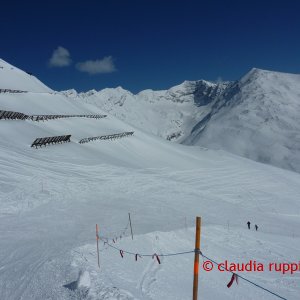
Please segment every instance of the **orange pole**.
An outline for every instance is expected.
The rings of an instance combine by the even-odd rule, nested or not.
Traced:
[[[99,252],[99,235],[98,224],[96,224],[96,235],[97,249],[98,266],[100,268]]]
[[[199,264],[199,258],[200,244],[201,226],[201,217],[196,217],[196,228],[195,245],[195,249],[194,268],[194,272],[193,291],[193,300],[197,300],[198,298],[198,282]]]

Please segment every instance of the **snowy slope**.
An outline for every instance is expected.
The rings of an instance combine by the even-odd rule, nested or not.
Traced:
[[[73,90],[63,92],[66,96],[82,101],[93,104],[123,120],[133,125],[146,131],[164,138],[168,140],[179,141],[188,136],[192,128],[197,124],[198,120],[205,116],[210,109],[212,100],[219,95],[220,95],[227,85],[226,83],[218,84],[211,83],[203,80],[197,81],[187,81],[168,90],[157,91],[149,90],[143,91],[136,95],[120,87],[115,89],[109,88],[99,91],[92,90],[86,93],[78,93]]]
[[[239,81],[228,88],[212,109],[211,116],[209,120],[199,122],[194,128],[190,137],[186,139],[185,143],[205,146],[211,148],[220,148],[245,157],[258,161],[300,172],[300,123],[299,119],[300,105],[300,75],[287,74],[267,71],[257,69],[253,69]]]
[[[187,81],[166,91],[158,91],[146,90],[134,95],[120,87],[115,89],[105,89],[98,92],[94,90],[86,93],[78,94],[74,91],[66,91],[65,94],[75,99],[94,104],[104,110],[137,127],[166,139],[189,145],[199,145],[210,148],[221,149],[261,162],[300,172],[300,138],[299,134],[300,124],[298,116],[300,111],[300,75],[289,74],[253,69],[240,80],[232,83],[215,84],[205,81]]]
[[[39,80],[34,76],[27,73],[21,70],[14,66],[13,66],[1,59],[0,60],[0,89],[5,89],[25,91],[38,92],[52,92],[52,90],[45,85]]]
[[[0,120],[0,300],[35,299],[178,299],[183,300],[191,298],[193,254],[162,258],[162,265],[149,258],[142,258],[135,262],[133,257],[125,256],[123,260],[118,252],[101,245],[101,269],[97,269],[97,260],[95,254],[95,223],[100,225],[100,235],[113,238],[122,232],[128,220],[128,212],[131,212],[135,237],[132,241],[127,230],[127,237],[118,242],[117,246],[135,253],[166,253],[194,250],[194,217],[201,214],[203,221],[201,250],[208,256],[220,261],[226,259],[237,261],[255,259],[265,262],[289,262],[299,260],[300,236],[298,230],[300,223],[300,205],[298,199],[300,192],[300,174],[254,162],[222,151],[172,143],[138,129],[108,114],[108,118],[99,120],[80,118],[62,119],[43,122]],[[104,113],[99,108],[56,93],[52,94],[31,92],[23,94],[0,94],[0,108],[34,114],[38,113],[69,114]],[[205,299],[275,299],[270,294],[242,282],[228,290],[226,285],[230,278],[229,274],[201,271],[199,290]],[[276,272],[242,274],[246,277],[290,299],[297,299],[300,292],[299,284],[300,272],[293,275],[282,275]],[[72,134],[72,142],[39,149],[29,147],[34,138],[62,134]],[[97,141],[83,145],[76,143],[81,137],[134,130],[134,136],[114,141]],[[248,230],[245,223],[249,220],[259,225],[259,231]]]

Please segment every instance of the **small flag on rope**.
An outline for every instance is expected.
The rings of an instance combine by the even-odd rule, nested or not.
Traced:
[[[155,253],[152,255],[152,259],[154,259],[155,256],[159,264],[161,264],[161,262],[158,255]]]
[[[227,286],[229,289],[232,285],[234,281],[235,280],[238,285],[238,278],[237,274],[233,273],[230,281],[227,285]]]

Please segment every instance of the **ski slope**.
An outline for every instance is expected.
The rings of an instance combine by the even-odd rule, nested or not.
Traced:
[[[121,234],[128,221],[128,211],[132,217],[134,238],[132,242],[129,230],[116,246],[134,253],[168,253],[194,250],[194,219],[198,214],[203,220],[201,249],[206,256],[219,260],[246,261],[253,259],[263,262],[299,262],[300,235],[298,230],[300,223],[300,174],[248,160],[223,151],[171,143],[108,115],[104,120],[78,118],[52,120],[41,122],[10,120],[0,120],[0,286],[0,299],[182,299],[191,299],[193,264],[193,254],[163,257],[160,265],[153,259],[144,257],[136,262],[133,256],[125,255],[121,258],[119,252],[100,243],[101,270],[97,265],[95,235],[95,224],[99,223],[101,236],[113,238]],[[103,114],[103,110],[57,93],[31,92],[24,94],[0,94],[0,109],[20,111],[29,114]],[[217,271],[207,272],[200,270],[199,285],[199,298],[208,299],[275,299],[273,296],[242,281],[228,289],[226,285],[231,275]],[[288,299],[298,299],[300,291],[300,273],[283,275],[277,272],[250,273],[241,274]],[[29,147],[36,137],[71,134],[71,143],[62,144],[36,149]],[[77,143],[80,138],[134,130],[134,136],[113,141],[97,141],[85,144]],[[259,232],[245,228],[248,220],[259,225]]]

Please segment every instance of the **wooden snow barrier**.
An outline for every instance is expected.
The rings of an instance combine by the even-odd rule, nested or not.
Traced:
[[[112,140],[129,136],[131,136],[135,133],[133,132],[122,132],[124,133],[119,133],[115,134],[105,135],[94,137],[90,137],[82,139],[78,142],[81,144],[90,142],[96,140]]]
[[[26,120],[29,116],[19,112],[15,112],[11,111],[0,110],[0,119],[5,119],[5,120],[9,119],[14,120],[20,119],[18,120]]]
[[[56,119],[67,118],[76,118],[74,117],[82,118],[90,118],[99,119],[107,117],[107,115],[32,115],[28,117],[30,118],[29,119],[33,121],[44,121]]]
[[[75,117],[82,118],[88,118],[101,119],[107,117],[107,115],[28,115],[18,112],[0,110],[0,119],[17,119],[24,120],[28,119],[34,121],[44,121],[56,119],[67,118],[77,118]]]
[[[27,93],[27,91],[18,90],[8,89],[0,89],[0,93]]]
[[[40,147],[44,146],[46,147],[47,145],[61,143],[70,142],[71,135],[65,135],[61,136],[47,137],[42,138],[38,138],[32,143],[31,147],[36,147],[37,150],[38,146],[40,146]]]

